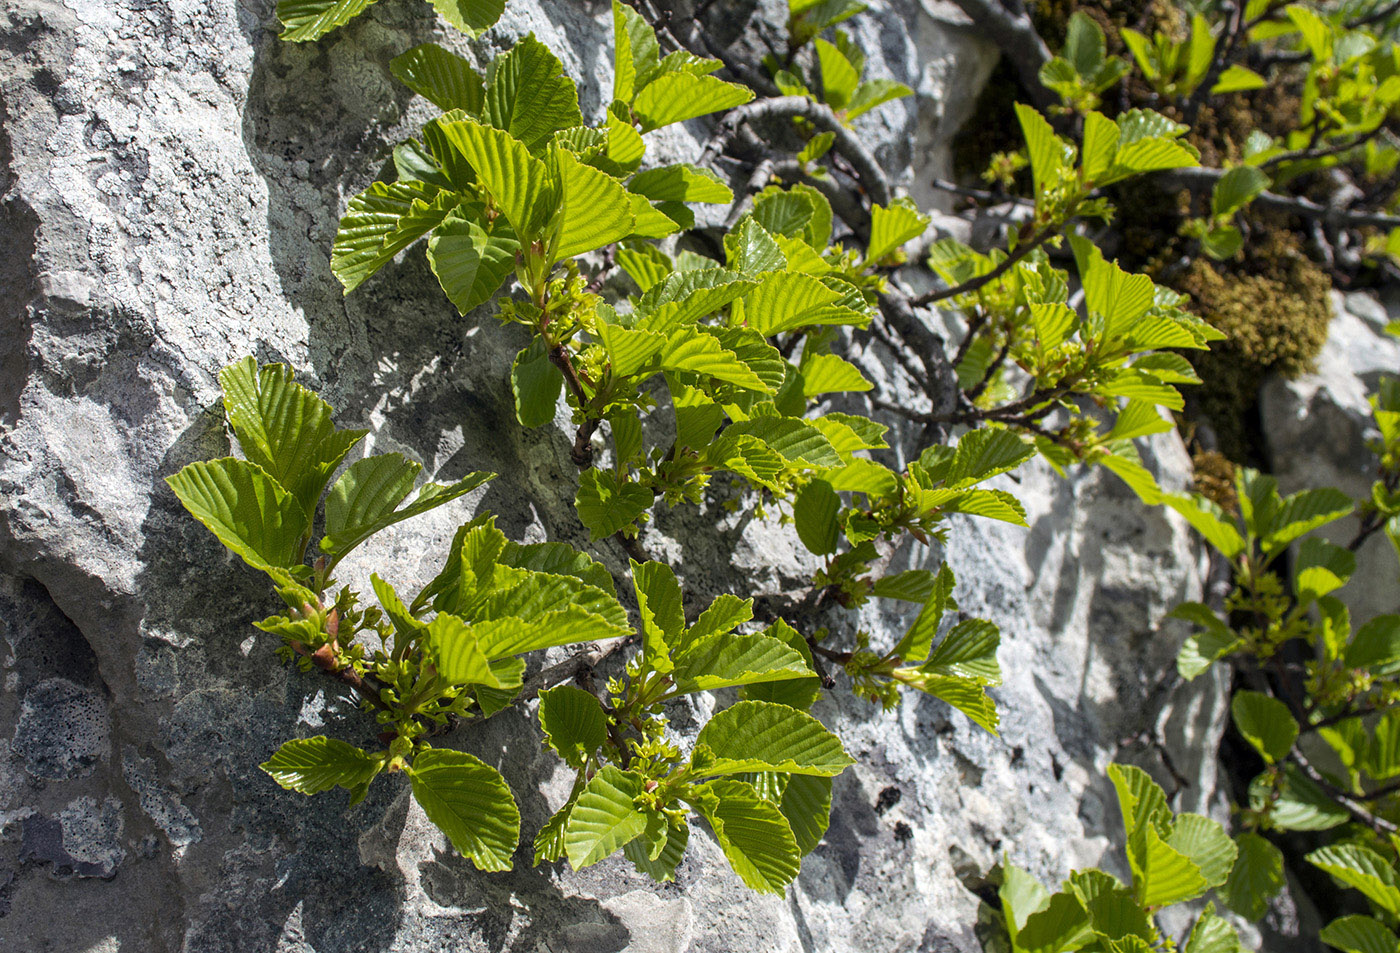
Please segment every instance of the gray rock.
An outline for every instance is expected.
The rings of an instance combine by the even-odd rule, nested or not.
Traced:
[[[338,213],[428,109],[390,79],[387,60],[412,44],[435,38],[483,62],[518,35],[533,29],[584,83],[583,108],[595,114],[610,90],[608,5],[567,0],[512,0],[500,28],[473,44],[442,30],[426,4],[383,2],[328,40],[298,47],[275,39],[271,1],[156,4],[128,0],[19,0],[0,11],[0,168],[0,574],[6,688],[0,707],[0,947],[21,950],[353,951],[500,950],[976,950],[980,877],[1005,854],[1049,881],[1101,857],[1118,833],[1117,807],[1101,769],[1113,758],[1137,761],[1169,782],[1157,737],[1189,779],[1179,805],[1220,811],[1211,757],[1221,720],[1220,685],[1207,680],[1169,692],[1172,654],[1184,633],[1162,615],[1199,591],[1198,552],[1179,519],[1143,509],[1114,479],[1096,471],[1061,479],[1037,466],[1002,484],[1028,502],[1031,530],[963,520],[948,543],[964,611],[992,617],[1004,631],[1003,735],[994,739],[931,698],[909,697],[889,715],[837,691],[819,709],[860,763],[837,782],[832,826],[786,899],[755,896],[738,883],[711,838],[698,831],[674,885],[651,885],[618,858],[576,874],[560,864],[531,869],[523,847],[512,872],[486,876],[456,855],[392,778],[351,809],[342,791],[305,803],[256,769],[281,740],[324,731],[365,744],[375,725],[323,681],[281,668],[251,621],[273,610],[267,587],[181,510],[161,478],[229,448],[217,408],[216,371],[244,354],[289,362],[336,407],[342,425],[371,427],[374,448],[404,451],[442,480],[485,468],[503,475],[471,497],[377,539],[344,568],[359,583],[376,567],[410,589],[431,577],[458,522],[488,508],[512,537],[587,542],[570,503],[575,479],[562,427],[524,433],[515,423],[506,373],[524,335],[495,325],[491,308],[456,317],[417,249],[346,298],[327,269]],[[913,190],[946,165],[947,144],[992,65],[991,51],[946,4],[891,0],[854,23],[876,70],[917,88],[918,98],[885,105],[860,127],[895,179]],[[790,597],[811,573],[789,528],[726,514],[714,504],[662,513],[646,544],[678,562],[696,603],[724,590]],[[528,836],[563,799],[563,777],[541,748],[531,712],[514,710],[449,740],[501,767],[518,794]],[[911,616],[886,605],[825,621],[891,640]],[[1190,467],[1175,439],[1158,439],[1149,461],[1169,486],[1183,485]],[[697,122],[657,138],[656,155],[693,158],[711,127]],[[862,365],[901,394],[898,374],[880,349],[860,344]],[[894,568],[931,564],[941,555],[917,546],[894,554]],[[691,732],[712,701],[677,711],[677,729]],[[918,434],[893,421],[899,454],[915,453]],[[750,4],[772,37],[781,3]],[[615,569],[626,561],[609,543],[599,553]]]
[[[1374,392],[1382,375],[1400,375],[1400,340],[1383,333],[1387,317],[1399,313],[1395,302],[1384,302],[1369,294],[1333,295],[1334,315],[1314,372],[1289,381],[1278,377],[1267,382],[1261,393],[1261,419],[1271,466],[1285,494],[1312,487],[1335,486],[1355,497],[1367,498],[1377,475],[1377,460],[1369,444],[1378,437],[1368,399]],[[1377,533],[1357,552],[1358,572],[1351,583],[1337,593],[1350,607],[1357,624],[1377,614],[1400,611],[1400,569],[1393,549],[1382,533]],[[1357,520],[1348,518],[1324,527],[1322,534],[1337,544],[1346,545],[1357,532]]]

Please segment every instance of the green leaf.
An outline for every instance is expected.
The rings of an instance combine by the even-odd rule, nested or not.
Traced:
[[[682,593],[673,571],[667,564],[653,561],[638,564],[631,560],[630,567],[642,626],[644,663],[650,670],[664,673],[672,670],[671,652],[679,646],[685,620]]]
[[[512,867],[512,855],[519,839],[519,812],[508,786],[498,771],[472,755],[444,749],[427,749],[419,752],[407,769],[413,794],[429,819],[445,833],[454,847],[482,871],[504,871]]]
[[[557,156],[562,185],[561,229],[556,255],[560,259],[573,257],[623,239],[632,233],[635,223],[630,200],[620,183],[608,175],[580,162],[566,151],[558,150]]]
[[[1024,924],[1015,935],[1015,947],[1019,953],[1056,953],[1079,948],[1090,935],[1089,915],[1080,899],[1073,894],[1061,892],[1050,896],[1044,907],[1037,909],[1025,918]]]
[[[709,824],[732,867],[744,883],[754,890],[782,895],[799,870],[801,855],[790,826],[778,807],[759,796],[751,784],[732,779],[718,779],[703,786],[696,807]]]
[[[1144,401],[1129,401],[1120,413],[1106,439],[1110,441],[1132,439],[1172,430],[1175,426],[1172,420],[1163,416],[1154,404]]]
[[[739,598],[729,594],[721,594],[714,599],[709,607],[704,610],[686,633],[687,642],[700,639],[710,635],[718,635],[730,632],[739,625],[751,619],[753,614],[753,600]]]
[[[1238,64],[1232,64],[1222,71],[1217,80],[1210,90],[1212,96],[1265,88],[1268,82],[1260,75],[1252,70]]]
[[[628,842],[623,848],[624,854],[639,872],[651,877],[654,881],[665,882],[675,880],[675,871],[683,856],[688,841],[689,829],[685,823],[667,815],[665,841],[659,854],[653,857],[646,847],[644,836]]]
[[[810,714],[787,706],[758,701],[741,701],[713,716],[701,730],[696,740],[697,751],[704,745],[714,758],[697,759],[695,770],[697,776],[724,775],[760,771],[769,771],[834,777],[854,762],[844,751],[838,739]]]
[[[914,569],[883,577],[872,584],[871,595],[878,597],[922,603],[926,602],[935,591],[935,587],[944,583],[946,572],[946,584],[950,592],[952,585],[952,574],[945,563],[936,574],[930,570]],[[897,653],[907,660],[911,660],[902,653]]]
[[[521,425],[530,428],[544,426],[553,420],[563,382],[563,375],[550,359],[543,336],[537,334],[528,346],[519,352],[512,364],[511,381],[515,402],[517,419]]]
[[[792,463],[804,463],[816,467],[838,466],[843,462],[821,430],[808,421],[795,418],[773,417],[760,417],[730,425],[713,447],[718,447],[736,438],[747,435],[755,437],[773,451]]]
[[[539,719],[546,741],[557,754],[573,767],[581,769],[587,757],[607,741],[607,719],[597,698],[587,691],[568,685],[560,685],[540,693]]]
[[[1017,938],[1032,914],[1045,908],[1052,901],[1049,892],[1029,872],[1008,862],[1003,865],[1002,881],[998,888],[998,895],[1007,928],[1013,939]]]
[[[840,498],[828,482],[818,479],[809,483],[799,492],[793,505],[793,515],[797,534],[806,548],[815,555],[829,555],[836,551],[840,530],[837,519],[841,506]]]
[[[1237,528],[1231,524],[1223,510],[1216,504],[1199,495],[1173,494],[1164,494],[1162,502],[1180,514],[1214,547],[1228,559],[1233,559],[1245,550],[1245,542]]]
[[[1249,793],[1251,809],[1268,811],[1273,825],[1281,830],[1314,831],[1328,830],[1346,823],[1351,819],[1349,812],[1293,766],[1287,764],[1279,780],[1277,796],[1273,798],[1271,788],[1265,783],[1266,775],[1261,775],[1251,782]]]
[[[740,688],[740,696],[742,700],[776,703],[800,710],[808,710],[820,694],[822,681],[813,674],[808,678],[754,683]],[[797,653],[809,669],[813,667],[813,658],[811,650],[803,636],[782,620],[778,619],[758,634],[779,640]]]
[[[1222,217],[1231,215],[1250,202],[1271,185],[1269,176],[1254,166],[1246,165],[1231,169],[1224,173],[1214,186],[1212,200],[1212,211],[1215,216]]]
[[[931,471],[936,480],[940,478],[949,489],[959,489],[983,482],[995,476],[1015,469],[1035,454],[1034,446],[1025,442],[1013,430],[981,429],[967,433],[960,439],[950,463],[945,470]]]
[[[1239,850],[1222,825],[1212,819],[1193,813],[1183,813],[1175,816],[1171,832],[1166,840],[1171,847],[1190,859],[1199,869],[1208,886],[1217,888],[1227,882]]]
[[[897,680],[940,699],[960,711],[985,730],[994,735],[998,734],[999,716],[995,704],[980,681],[975,679],[938,674],[920,667],[896,669],[892,674]]]
[[[810,677],[813,673],[802,656],[782,641],[759,634],[715,634],[692,641],[675,657],[673,674],[677,695],[757,683]]]
[[[687,328],[681,328],[671,334],[660,352],[660,368],[665,371],[681,371],[714,378],[747,390],[768,392],[768,387],[758,375],[733,352],[724,348],[716,337]]]
[[[1299,734],[1299,726],[1284,703],[1265,694],[1252,691],[1238,691],[1231,701],[1231,710],[1235,724],[1241,735],[1262,754],[1269,763],[1274,763],[1283,759],[1291,749]]]
[[[578,105],[576,84],[563,72],[562,64],[545,45],[529,34],[504,55],[493,60],[490,64],[482,118],[498,130],[503,130],[533,153],[539,152],[555,132],[584,124]],[[518,231],[530,233],[511,218]]]
[[[1348,515],[1353,511],[1355,504],[1351,497],[1336,488],[1327,487],[1302,491],[1286,498],[1268,525],[1266,533],[1261,533],[1261,547],[1267,555],[1278,551],[1311,530]]]
[[[654,497],[651,490],[612,472],[590,468],[580,473],[580,483],[575,502],[580,518],[595,540],[610,536],[630,526],[652,505]]]
[[[252,356],[227,366],[220,374],[226,413],[246,457],[291,494],[302,507],[309,523],[327,483],[350,449],[368,432],[361,430],[337,431],[331,419],[331,409],[325,401],[293,380],[293,371],[285,364],[269,364],[260,369]]]
[[[285,789],[308,795],[316,794],[337,786],[353,791],[364,788],[380,771],[385,762],[355,746],[323,736],[287,741],[260,767]]]
[[[752,217],[747,216],[724,236],[724,244],[728,268],[745,275],[762,275],[766,283],[772,277],[765,273],[781,271],[787,267],[788,261],[772,236]]]
[[[406,496],[420,467],[396,452],[368,457],[352,464],[333,485],[326,501],[326,533],[320,543],[321,550],[339,559],[370,536],[394,524],[429,511],[463,496],[494,478],[494,473],[472,472],[452,484],[425,483],[411,502],[400,509],[396,509]]]
[[[870,315],[849,307],[847,297],[817,277],[800,273],[786,272],[768,276],[743,300],[743,310],[747,325],[766,337],[803,327],[818,325],[847,325],[863,327],[870,322]]]
[[[1142,836],[1149,827],[1163,834],[1169,830],[1171,814],[1161,787],[1142,769],[1127,765],[1110,764],[1106,772],[1115,787],[1129,843],[1129,853],[1141,855],[1143,848]]]
[[[1400,615],[1388,614],[1374,617],[1358,630],[1346,648],[1344,660],[1348,668],[1366,668],[1377,674],[1389,674],[1400,668]]]
[[[439,225],[462,200],[462,196],[453,192],[440,192],[438,186],[420,181],[402,180],[394,183],[376,182],[351,199],[339,225],[332,251],[331,269],[343,286],[347,295],[394,258],[398,253]]]
[[[491,667],[490,660],[479,643],[476,627],[469,625],[458,617],[445,613],[439,613],[428,626],[428,641],[439,674],[452,685],[481,685],[491,688],[519,687],[519,679],[502,680],[500,673]]]
[[[366,9],[376,0],[280,0],[276,9],[277,17],[284,27],[280,35],[284,41],[303,42],[314,40],[343,25]]]
[[[481,76],[464,59],[432,42],[414,47],[390,61],[390,72],[402,83],[446,112],[455,109],[461,109],[469,115],[479,115],[484,101],[484,86]]]
[[[644,778],[636,773],[624,771],[612,765],[604,765],[588,783],[571,812],[567,825],[565,839],[566,854],[572,867],[577,870],[599,862],[642,834],[646,826],[646,816],[633,803],[644,791]]]
[[[525,144],[507,132],[466,119],[441,124],[439,130],[445,144],[464,158],[513,228],[518,239],[528,241],[536,238],[557,206],[557,192],[545,163],[531,155]]]
[[[504,10],[505,0],[430,0],[437,12],[453,26],[474,38],[478,36],[495,24]]]
[[[633,111],[640,123],[640,131],[645,133],[667,125],[748,103],[753,97],[752,90],[705,75],[697,75],[685,72],[670,72],[662,75],[651,81],[637,94]]]
[[[1019,103],[1015,105],[1017,116],[1025,139],[1037,197],[1042,196],[1063,178],[1068,168],[1068,157],[1071,151],[1067,143],[1058,138],[1047,120],[1033,107]]]
[[[832,779],[824,777],[807,775],[789,775],[779,805],[779,809],[788,822],[800,854],[805,856],[819,844],[829,825],[832,796]]]
[[[1361,891],[1368,899],[1393,916],[1400,915],[1400,886],[1395,869],[1385,857],[1363,846],[1342,844],[1324,847],[1307,855],[1306,859],[1331,875],[1343,884]]]
[[[561,605],[552,611],[531,612],[529,618],[506,616],[478,621],[469,626],[483,654],[494,661],[503,657],[561,645],[615,638],[628,634],[628,630],[616,620],[577,605]]]
[[[1114,262],[1106,261],[1099,249],[1086,239],[1071,235],[1071,243],[1076,257],[1089,311],[1103,317],[1105,339],[1123,335],[1152,306],[1154,298],[1154,284],[1148,276],[1126,272]]]
[[[263,571],[300,565],[303,560],[304,537],[310,528],[307,515],[298,502],[260,467],[242,460],[225,458],[189,464],[166,481],[188,511],[216,535],[222,543],[252,567]]]
[[[986,685],[1000,685],[1002,678],[996,655],[1000,640],[999,628],[989,620],[970,618],[959,621],[948,633],[920,668],[928,672],[971,679]]]
[[[823,101],[835,110],[842,110],[847,106],[860,80],[860,73],[836,46],[819,38],[815,42],[822,85]]]
[[[1400,948],[1400,938],[1382,923],[1372,917],[1361,915],[1349,915],[1337,919],[1326,925],[1319,933],[1320,940],[1346,953],[1396,953]]]
[[[1143,906],[1150,908],[1182,902],[1199,896],[1207,890],[1209,885],[1197,864],[1163,840],[1154,827],[1148,825],[1143,832],[1143,851],[1135,858],[1130,852],[1130,860],[1135,860],[1135,886]]]
[[[871,211],[871,230],[865,258],[866,266],[881,261],[902,247],[905,243],[923,235],[931,219],[920,212],[912,200],[903,198],[894,200],[888,207],[873,204]]]
[[[627,187],[629,191],[642,195],[653,201],[675,201],[714,204],[730,204],[734,198],[732,191],[714,172],[693,165],[675,164],[639,172],[631,178]]]
[[[463,315],[488,301],[513,273],[520,244],[510,224],[503,218],[483,223],[482,206],[471,206],[472,214],[454,213],[443,220],[428,243],[427,258],[447,297]]]
[[[1230,908],[1252,922],[1262,918],[1268,909],[1268,901],[1284,887],[1283,857],[1278,848],[1257,833],[1246,832],[1237,836],[1238,855],[1223,890],[1225,901]]]
[[[618,0],[613,0],[614,48],[615,67],[613,100],[627,105],[631,104],[639,88],[649,82],[659,68],[659,44],[651,27],[638,13]]]
[[[862,392],[871,390],[874,386],[855,365],[833,354],[816,354],[804,358],[801,369],[802,391],[804,397],[810,399],[823,394],[842,392]]]
[[[1313,536],[1305,538],[1299,548],[1294,567],[1295,577],[1294,586],[1300,602],[1310,602],[1330,593],[1344,585],[1356,571],[1356,555],[1348,549],[1333,544],[1320,537]]]
[[[1193,927],[1182,953],[1243,953],[1243,949],[1234,927],[1226,920],[1214,914],[1213,904],[1208,904]]]
[[[851,98],[851,102],[846,111],[846,120],[852,120],[886,102],[912,95],[914,91],[906,85],[889,79],[879,78],[863,82],[858,86]]]
[[[556,862],[564,856],[566,828],[570,814],[584,788],[585,780],[583,773],[579,771],[568,799],[546,822],[537,833],[533,841],[534,855],[534,863],[537,867],[543,861]]]
[[[614,373],[621,376],[629,376],[636,373],[648,364],[661,350],[667,339],[659,332],[637,329],[630,329],[600,321],[597,326],[598,336],[606,352]]]

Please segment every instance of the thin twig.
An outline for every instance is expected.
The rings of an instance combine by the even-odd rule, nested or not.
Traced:
[[[1343,228],[1373,227],[1390,228],[1400,226],[1400,216],[1380,213],[1354,211],[1343,208],[1325,206],[1302,197],[1289,197],[1266,191],[1257,195],[1252,204],[1262,209],[1281,212]],[[1204,194],[1212,192],[1216,183],[1225,173],[1221,170],[1202,168],[1187,168],[1173,170],[1159,174],[1158,181],[1168,188],[1181,188]]]
[[[1047,225],[1021,244],[1000,263],[987,273],[968,280],[958,285],[930,292],[913,299],[915,305],[926,305],[973,292],[998,279],[1033,251],[1063,231],[1064,223]]]
[[[834,133],[833,150],[851,163],[866,193],[875,204],[889,205],[890,190],[887,178],[873,155],[855,133],[844,125],[828,106],[801,96],[780,96],[758,100],[738,107],[726,114],[715,134],[702,152],[699,164],[703,166],[711,164],[738,130],[745,125],[769,119],[803,119],[822,130]]]

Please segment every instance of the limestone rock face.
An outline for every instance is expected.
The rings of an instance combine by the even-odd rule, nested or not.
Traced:
[[[1334,294],[1334,315],[1314,372],[1289,381],[1278,377],[1267,383],[1261,394],[1262,429],[1267,439],[1271,471],[1277,475],[1282,492],[1289,493],[1312,487],[1334,486],[1357,498],[1367,498],[1377,475],[1377,460],[1369,445],[1377,436],[1368,397],[1375,392],[1381,376],[1400,374],[1400,342],[1383,332],[1388,321],[1393,320],[1400,302],[1380,300],[1370,293]],[[1382,532],[1372,536],[1357,553],[1358,571],[1350,584],[1337,593],[1350,607],[1357,624],[1378,614],[1400,612],[1400,589],[1395,552]],[[1322,534],[1338,545],[1347,545],[1357,530],[1356,520],[1347,518],[1323,528]]]
[[[1217,683],[1166,689],[1181,631],[1163,627],[1163,613],[1199,591],[1198,550],[1176,517],[1145,509],[1110,476],[1028,468],[1013,487],[1028,506],[1031,530],[962,520],[949,543],[963,610],[993,618],[1003,629],[1002,737],[990,737],[936,700],[914,696],[886,715],[838,690],[819,708],[860,764],[837,781],[831,828],[785,899],[755,896],[738,883],[709,835],[697,832],[675,885],[653,886],[618,858],[576,874],[561,864],[532,869],[524,846],[511,873],[483,875],[451,851],[393,778],[352,809],[341,791],[309,800],[282,790],[256,768],[283,739],[321,733],[366,743],[375,726],[324,681],[283,669],[251,622],[274,608],[267,587],[182,511],[162,480],[188,462],[229,452],[217,404],[216,371],[244,354],[288,362],[337,409],[341,425],[371,427],[374,448],[404,451],[442,480],[485,468],[501,476],[466,500],[404,525],[360,553],[346,575],[362,582],[373,567],[409,588],[433,575],[457,522],[488,508],[514,539],[587,541],[570,504],[576,479],[563,426],[525,433],[514,421],[507,369],[524,336],[495,322],[492,305],[458,318],[416,249],[346,299],[327,266],[343,204],[428,113],[390,78],[388,59],[415,43],[437,38],[478,59],[533,30],[582,82],[585,113],[598,112],[611,87],[609,6],[600,0],[511,0],[500,26],[476,45],[442,34],[426,3],[387,0],[317,45],[279,43],[270,1],[14,0],[0,12],[0,552],[0,948],[31,951],[617,951],[976,950],[977,880],[1005,853],[1049,881],[1100,857],[1118,832],[1117,808],[1101,770],[1110,759],[1138,761],[1175,788],[1151,739],[1160,738],[1185,779],[1180,808],[1219,811],[1211,752],[1223,720]],[[861,129],[895,178],[914,187],[935,168],[994,56],[944,4],[889,0],[855,23],[875,70],[917,88],[917,98],[883,106]],[[811,573],[790,530],[773,523],[678,509],[648,533],[647,545],[677,563],[697,604],[722,591],[791,595]],[[565,778],[542,750],[532,711],[513,709],[449,741],[499,766],[518,793],[527,839],[565,795]],[[782,3],[718,3],[735,34],[779,36]],[[884,606],[824,621],[888,640],[909,621]],[[1160,438],[1149,461],[1167,486],[1183,486],[1190,466],[1176,439]],[[697,156],[709,127],[695,122],[651,144],[658,159]],[[900,551],[895,566],[932,564],[938,553]],[[713,700],[675,716],[684,737]],[[859,357],[879,377],[883,358],[873,349]],[[604,546],[599,555],[617,569],[624,555]],[[906,455],[917,436],[894,430]]]

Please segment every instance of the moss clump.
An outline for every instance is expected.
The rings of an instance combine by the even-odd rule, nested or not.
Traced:
[[[1235,485],[1235,465],[1224,455],[1216,451],[1198,450],[1192,455],[1193,471],[1193,481],[1197,492],[1219,505],[1228,513],[1236,513],[1238,509],[1238,497]]]
[[[1189,390],[1187,416],[1208,422],[1218,436],[1218,450],[1239,463],[1257,462],[1261,450],[1255,425],[1258,391],[1267,375],[1278,373],[1291,377],[1310,370],[1326,339],[1330,313],[1330,278],[1301,252],[1294,235],[1277,228],[1265,232],[1246,248],[1240,261],[1219,263],[1198,257],[1173,284],[1192,298],[1192,308],[1228,337],[1214,344],[1209,352],[1191,352],[1189,358],[1205,383]]]

